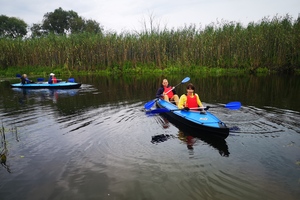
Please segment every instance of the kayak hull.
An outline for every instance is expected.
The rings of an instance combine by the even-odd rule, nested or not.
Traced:
[[[40,83],[33,83],[25,84],[19,83],[11,84],[11,88],[18,88],[35,89],[45,89],[43,88],[52,89],[75,89],[80,88],[81,84],[82,83],[68,82],[61,82],[53,84],[49,84],[48,82],[44,82]]]
[[[229,134],[229,128],[219,119],[211,113],[208,111],[206,111],[206,114],[200,114],[200,111],[193,111],[177,110],[177,106],[169,102],[160,99],[160,100],[157,101],[157,107],[167,109],[171,111],[167,112],[163,112],[162,114],[172,123],[179,128],[189,129],[194,131],[194,133],[201,134],[208,134],[221,137],[225,139]]]

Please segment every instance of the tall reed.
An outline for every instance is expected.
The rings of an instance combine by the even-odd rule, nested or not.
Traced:
[[[140,33],[134,33],[124,32],[119,34],[115,33],[97,34],[84,33],[65,36],[50,35],[46,37],[25,39],[0,39],[0,69],[5,70],[12,66],[21,68],[29,66],[34,67],[44,67],[49,70],[58,67],[67,70],[87,71],[110,70],[123,72],[145,70],[162,70],[172,67],[177,67],[184,70],[218,67],[228,69],[245,69],[254,71],[261,67],[277,71],[300,70],[300,16],[296,21],[287,15],[283,17],[277,15],[271,19],[265,18],[256,23],[253,22],[244,27],[240,23],[224,21],[210,24],[203,29],[198,29],[193,25],[178,29],[144,31]]]

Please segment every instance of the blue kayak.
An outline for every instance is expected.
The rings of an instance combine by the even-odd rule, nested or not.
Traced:
[[[207,133],[212,134],[226,138],[229,134],[229,128],[219,119],[208,111],[207,110],[205,114],[200,114],[200,111],[192,110],[187,111],[185,110],[179,110],[177,106],[169,102],[159,99],[156,103],[158,107],[162,109],[167,109],[166,112],[161,113],[166,116],[168,120],[174,124],[175,125],[180,127],[192,129],[198,133]]]
[[[19,83],[11,84],[11,87],[14,88],[19,88],[36,89],[40,89],[44,88],[53,89],[76,89],[80,87],[81,85],[81,83],[72,82],[68,82],[64,81],[65,82],[62,82],[50,84],[47,82],[43,82],[31,83],[25,84]]]

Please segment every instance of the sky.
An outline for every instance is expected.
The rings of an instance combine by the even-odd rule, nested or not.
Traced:
[[[271,19],[275,16],[282,16],[290,15],[295,21],[300,15],[300,0],[10,0],[0,0],[0,15],[5,15],[9,17],[16,17],[23,20],[30,26],[34,23],[42,23],[43,17],[47,12],[51,12],[60,7],[66,11],[74,10],[80,16],[87,20],[90,19],[97,21],[103,27],[105,31],[122,32],[145,30],[145,25],[148,30],[152,19],[153,25],[161,30],[165,28],[170,29],[179,29],[192,24],[199,28],[203,28],[211,23],[234,22],[238,22],[245,26],[251,22],[258,22],[265,17]]]

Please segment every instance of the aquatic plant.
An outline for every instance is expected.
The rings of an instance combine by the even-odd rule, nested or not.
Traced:
[[[105,71],[109,73],[140,73],[161,71],[200,71],[204,68],[240,69],[255,72],[260,68],[275,71],[294,71],[300,69],[300,16],[295,21],[288,15],[282,17],[277,15],[271,19],[265,18],[256,23],[252,22],[245,26],[239,23],[223,21],[211,24],[203,28],[197,29],[195,25],[186,26],[182,28],[169,30],[165,29],[130,33],[126,32],[118,34],[111,32],[104,34],[83,33],[59,36],[53,35],[24,39],[16,39],[0,38],[0,70],[5,71],[14,66],[28,73],[44,73],[55,72],[55,74],[76,72],[80,73],[97,72]]]

